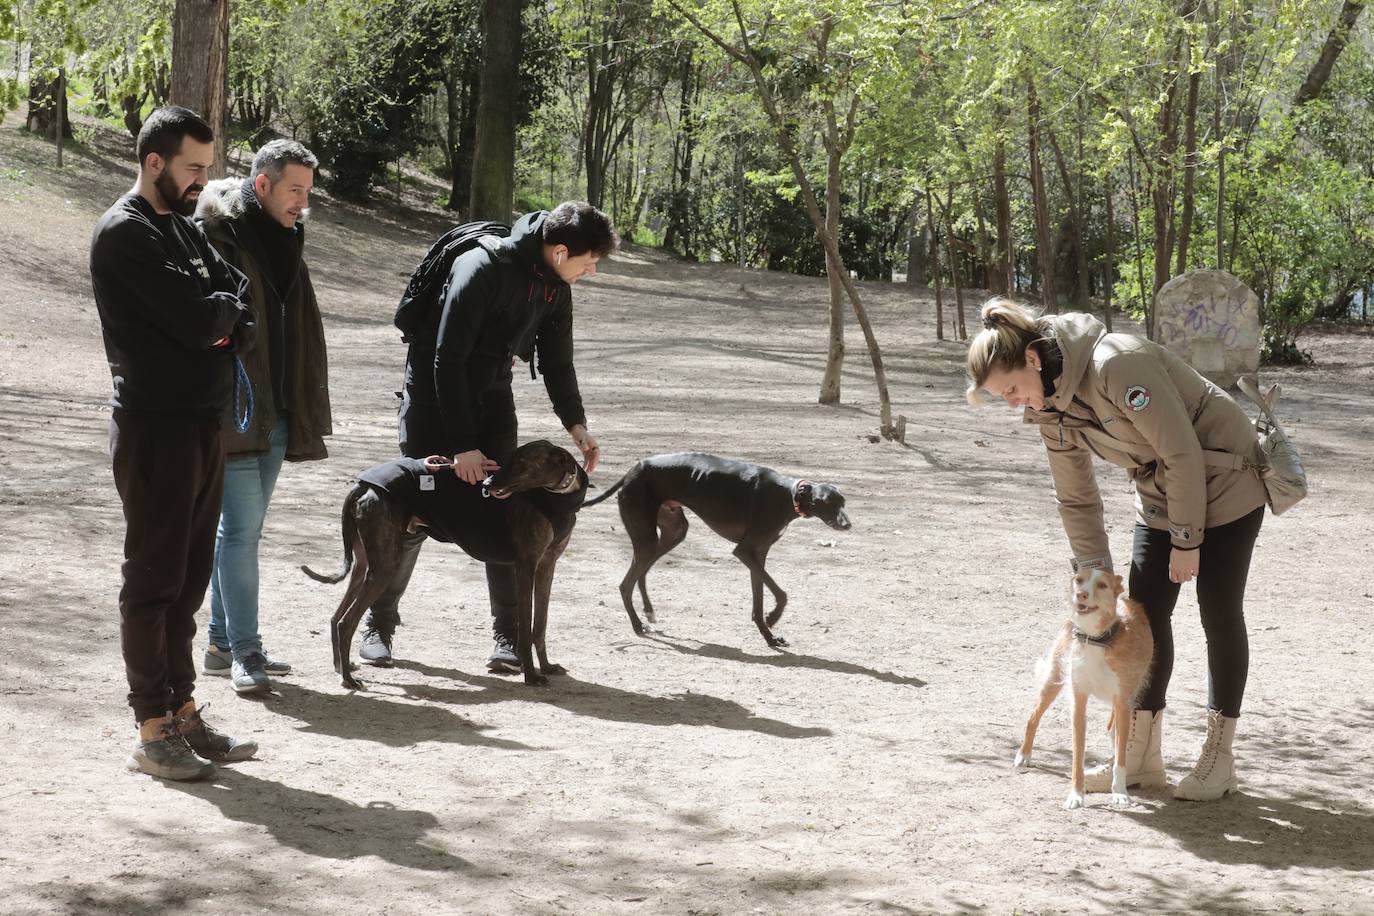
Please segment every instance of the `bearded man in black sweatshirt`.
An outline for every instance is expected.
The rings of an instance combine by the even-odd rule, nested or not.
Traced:
[[[254,754],[257,745],[220,734],[203,721],[193,699],[195,617],[210,578],[226,456],[220,430],[235,391],[235,354],[250,347],[257,331],[246,278],[223,262],[190,218],[212,161],[213,133],[205,121],[184,107],[165,107],[150,114],[137,139],[139,173],[136,185],[103,215],[94,229],[90,258],[93,287],[113,382],[110,440],[114,479],[127,520],[120,596],[121,644],[130,690],[127,697],[140,730],[128,766],[167,779],[198,779],[214,774],[214,761],[242,760]]]

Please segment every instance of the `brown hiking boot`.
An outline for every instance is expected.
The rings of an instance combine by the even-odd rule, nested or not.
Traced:
[[[175,720],[178,733],[196,754],[211,761],[234,762],[248,759],[256,753],[258,746],[255,741],[236,739],[218,732],[204,721],[201,713],[210,705],[197,709],[189,701]]]
[[[161,778],[182,781],[198,780],[212,776],[216,769],[214,763],[198,755],[178,731],[169,717],[163,717],[151,730],[152,736],[146,741],[141,733],[126,764],[129,769],[136,770]]]

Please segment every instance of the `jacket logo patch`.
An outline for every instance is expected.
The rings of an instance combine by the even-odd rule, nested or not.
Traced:
[[[1136,385],[1128,388],[1125,393],[1125,403],[1126,407],[1135,412],[1143,411],[1150,403],[1150,395],[1148,389],[1143,386]]]

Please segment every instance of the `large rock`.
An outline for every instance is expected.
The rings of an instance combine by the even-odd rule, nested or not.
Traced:
[[[1177,354],[1214,383],[1224,388],[1233,387],[1240,375],[1258,371],[1260,347],[1259,300],[1255,293],[1236,277],[1224,271],[1201,270],[1174,277],[1161,288],[1156,299],[1154,339]]]

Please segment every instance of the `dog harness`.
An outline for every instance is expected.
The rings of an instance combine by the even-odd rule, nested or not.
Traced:
[[[1073,637],[1081,642],[1106,647],[1112,642],[1122,629],[1122,625],[1119,620],[1114,622],[1105,632],[1097,636],[1091,635],[1081,630],[1075,625],[1073,631]]]

